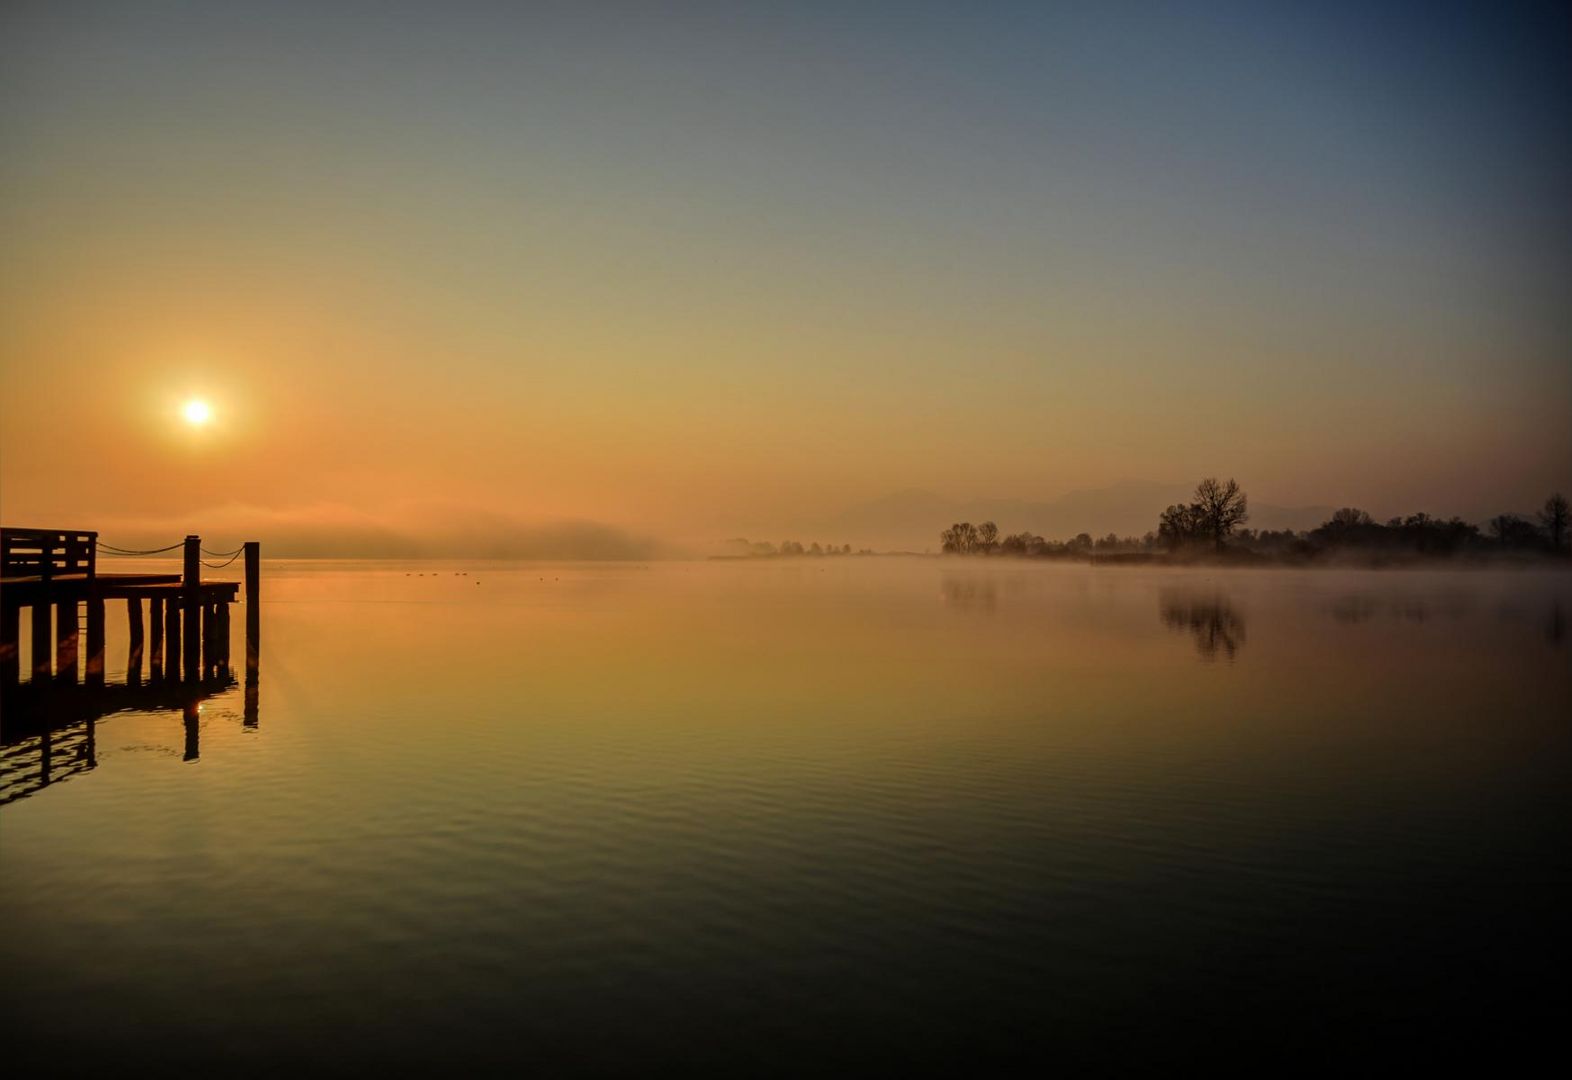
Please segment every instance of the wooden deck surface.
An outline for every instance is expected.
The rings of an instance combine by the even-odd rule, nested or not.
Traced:
[[[91,576],[79,573],[55,575],[47,580],[37,575],[0,577],[0,592],[5,603],[27,605],[44,592],[53,600],[78,598],[125,599],[138,597],[157,598],[179,597],[183,594],[180,573],[146,574],[98,574]],[[239,591],[239,582],[205,581],[198,586],[201,599],[234,601]]]

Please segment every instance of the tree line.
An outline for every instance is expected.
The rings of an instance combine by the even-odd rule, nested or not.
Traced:
[[[853,551],[851,544],[838,545],[815,542],[807,545],[795,540],[785,540],[777,544],[766,541],[751,541],[745,538],[736,538],[725,542],[725,552],[730,557],[831,556],[852,555]],[[856,554],[874,554],[871,550],[864,549]]]
[[[1206,552],[1216,556],[1309,559],[1342,551],[1381,554],[1434,556],[1498,553],[1567,555],[1572,532],[1567,499],[1559,493],[1550,496],[1532,520],[1516,514],[1498,514],[1482,528],[1456,517],[1443,520],[1421,513],[1377,523],[1366,511],[1345,507],[1312,531],[1245,529],[1249,516],[1247,495],[1233,478],[1223,482],[1211,476],[1200,481],[1190,502],[1168,506],[1159,515],[1156,528],[1140,537],[1106,536],[1098,540],[1083,532],[1067,541],[1052,541],[1026,531],[1001,537],[995,522],[957,523],[940,533],[941,548],[946,554],[1076,558],[1103,555],[1177,556]]]

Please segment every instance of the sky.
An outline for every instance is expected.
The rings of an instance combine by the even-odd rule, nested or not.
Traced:
[[[1557,4],[990,3],[786,4],[210,3],[6,3],[0,17],[0,511],[12,525],[95,528],[119,543],[185,534],[334,537],[333,551],[371,549],[389,537],[519,530],[614,554],[698,545],[741,534],[777,539],[893,492],[920,489],[956,499],[1045,499],[1109,485],[1235,475],[1256,501],[1472,517],[1534,510],[1553,489],[1572,490],[1572,14]],[[212,421],[195,428],[179,412],[192,397],[211,403]]]

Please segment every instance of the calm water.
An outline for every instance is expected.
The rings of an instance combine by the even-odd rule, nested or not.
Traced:
[[[800,562],[501,567],[478,564],[269,564],[258,723],[247,727],[239,690],[206,701],[191,741],[178,712],[113,714],[94,725],[95,765],[0,809],[0,951],[6,1059],[86,1071],[158,1066],[248,1072],[390,1066],[646,1072],[667,1065],[738,1072],[907,1071],[916,1066],[982,1071],[1024,1058],[1084,1070],[1204,1056],[1280,1069],[1322,1060],[1509,1058],[1553,1045],[1564,1014],[1572,752],[1571,575],[1558,573],[1193,571],[844,559]],[[109,649],[124,667],[123,608],[114,606]]]

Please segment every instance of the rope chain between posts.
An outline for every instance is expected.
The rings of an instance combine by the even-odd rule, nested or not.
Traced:
[[[163,548],[140,550],[124,548],[95,541],[97,549],[106,554],[118,557],[143,557],[167,553],[184,547],[184,540]],[[201,547],[201,553],[214,558],[225,559],[221,562],[211,562],[200,560],[202,565],[214,569],[221,569],[233,563],[245,550],[243,546],[232,551],[217,552]]]
[[[94,541],[98,549],[106,554],[121,558],[139,558],[145,555],[160,555],[185,546],[185,540],[166,547],[151,547],[143,552],[125,547],[120,547],[100,541]],[[230,552],[211,552],[205,547],[200,551],[205,555],[209,555],[213,558],[223,558],[222,563],[211,563],[207,560],[198,560],[204,567],[220,571],[246,552],[244,544]]]
[[[107,554],[124,557],[136,557],[160,554],[175,550],[183,546],[183,540],[164,548],[144,550],[134,550],[121,548],[96,541],[97,548]]]

